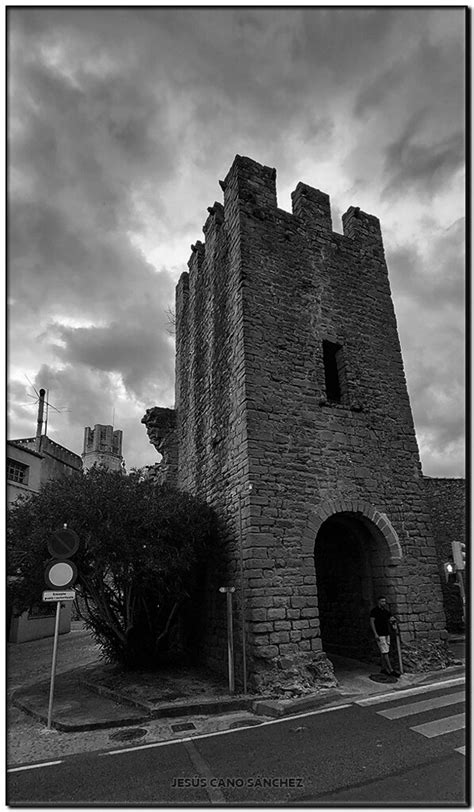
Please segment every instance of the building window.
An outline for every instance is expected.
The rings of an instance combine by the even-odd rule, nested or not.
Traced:
[[[326,396],[329,401],[339,403],[343,402],[345,394],[345,371],[344,369],[342,345],[325,340],[323,342],[323,357],[325,377]]]
[[[24,485],[28,485],[28,478],[29,466],[12,459],[7,458],[7,481],[19,483]]]

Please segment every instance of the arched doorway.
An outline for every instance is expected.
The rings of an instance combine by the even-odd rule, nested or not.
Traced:
[[[326,654],[366,661],[372,661],[377,655],[369,622],[370,611],[379,594],[385,594],[396,612],[394,587],[388,574],[390,555],[386,540],[376,524],[360,513],[342,511],[332,515],[322,522],[317,534],[314,550],[320,627],[323,649]]]

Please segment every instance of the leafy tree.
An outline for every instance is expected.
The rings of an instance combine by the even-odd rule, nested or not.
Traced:
[[[85,619],[108,659],[130,667],[158,667],[169,652],[182,608],[192,600],[202,565],[216,538],[216,518],[213,510],[190,495],[166,486],[157,486],[136,472],[127,475],[95,466],[83,474],[48,482],[39,493],[14,504],[9,513],[7,545],[10,597],[17,611],[24,611],[39,601],[45,588],[44,577],[45,564],[51,557],[47,549],[47,543],[53,532],[65,524],[79,534],[80,548],[73,558],[76,564]]]

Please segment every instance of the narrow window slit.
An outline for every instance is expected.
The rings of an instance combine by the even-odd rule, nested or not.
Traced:
[[[329,401],[339,403],[343,402],[345,391],[345,380],[342,345],[325,340],[323,342],[323,356],[325,379],[326,396]]]

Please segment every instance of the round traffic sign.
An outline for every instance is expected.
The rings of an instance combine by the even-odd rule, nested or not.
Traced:
[[[73,562],[68,560],[53,560],[47,563],[45,571],[45,581],[48,587],[55,589],[65,589],[73,585],[77,577],[77,568]]]
[[[54,532],[53,536],[49,540],[47,546],[51,555],[60,558],[67,558],[73,555],[77,550],[79,546],[79,538],[76,532],[73,530],[65,528],[61,528]]]

